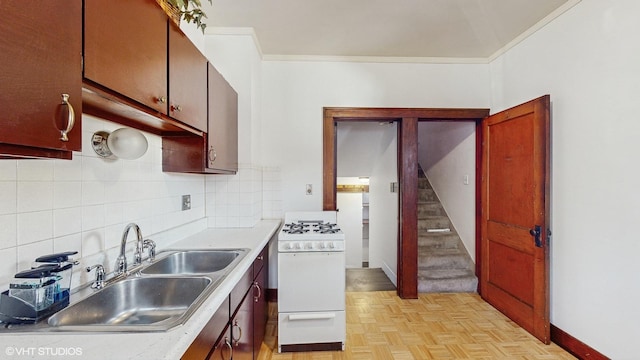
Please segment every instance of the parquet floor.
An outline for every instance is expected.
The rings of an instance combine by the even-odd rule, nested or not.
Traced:
[[[401,300],[394,291],[346,292],[347,327],[346,351],[277,353],[277,304],[270,303],[266,338],[259,355],[258,360],[347,360],[396,359],[400,360],[455,359],[512,359],[535,360],[576,359],[555,344],[544,345],[484,301],[476,294],[421,294],[418,300]]]

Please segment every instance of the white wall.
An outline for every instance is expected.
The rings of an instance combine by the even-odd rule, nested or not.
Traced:
[[[475,159],[476,154],[475,127],[475,122],[419,122],[419,161],[462,241],[472,259],[475,261]],[[468,176],[468,184],[464,184],[464,176]]]
[[[370,250],[369,257],[369,268],[381,268],[392,282],[397,286],[398,213],[398,192],[390,192],[390,183],[398,181],[397,171],[398,167],[397,160],[397,124],[393,123],[384,127],[384,135],[379,144],[380,148],[377,152],[379,156],[370,178],[369,197],[369,242]]]
[[[206,177],[206,212],[210,227],[251,227],[263,217],[263,170],[260,158],[260,95],[258,90],[261,84],[260,57],[251,36],[227,36],[205,35],[204,40],[204,54],[212,64],[230,84],[238,94],[238,154],[239,170],[236,175],[218,175]],[[274,206],[270,201],[268,208],[274,212]],[[267,213],[268,218],[279,217]]]
[[[363,259],[363,231],[362,227],[363,217],[362,192],[338,192],[336,201],[338,209],[340,210],[337,214],[337,222],[339,226],[344,233],[345,237],[345,260],[347,268],[361,268]],[[338,177],[338,185],[346,184]]]
[[[487,107],[489,102],[488,85],[489,81],[488,66],[480,64],[460,64],[454,65],[422,64],[312,62],[287,62],[265,61],[263,65],[262,124],[263,165],[280,169],[282,182],[282,211],[299,210],[320,210],[322,206],[322,127],[323,107],[341,106],[358,107]],[[305,184],[314,184],[314,195],[305,195]]]
[[[640,2],[633,0],[582,0],[578,5],[490,64],[492,85],[491,110],[495,112],[547,93],[552,97],[552,182],[551,299],[551,322],[612,359],[637,359],[640,352],[640,280],[638,266],[640,242],[636,225],[640,216],[640,203],[638,155],[640,151],[638,111],[640,64],[639,20]]]
[[[0,288],[6,289],[6,285],[16,272],[30,268],[34,259],[40,255],[64,251],[78,251],[76,258],[82,263],[74,268],[73,286],[90,281],[90,276],[84,270],[84,266],[102,263],[108,272],[113,270],[123,231],[127,223],[134,222],[139,225],[144,236],[154,239],[162,249],[168,239],[161,233],[197,221],[190,229],[201,230],[206,228],[205,217],[204,177],[200,175],[162,173],[161,138],[145,132],[149,145],[147,153],[138,160],[106,160],[97,156],[90,145],[91,134],[99,130],[111,131],[123,126],[83,114],[83,152],[74,152],[72,160],[0,160],[0,260]],[[191,194],[192,210],[181,211],[181,195]],[[180,236],[188,236],[190,230],[186,229]],[[134,245],[130,244],[127,251],[132,251]],[[136,237],[129,234],[130,243]]]

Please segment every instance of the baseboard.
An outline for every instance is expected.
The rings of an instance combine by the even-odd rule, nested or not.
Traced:
[[[266,291],[266,298],[268,302],[277,302],[278,297],[277,293],[278,289],[273,289],[267,288]]]
[[[582,360],[610,360],[609,358],[560,329],[551,323],[550,334],[551,332],[551,341],[558,345],[565,350],[578,358]]]
[[[383,271],[387,276],[393,284],[397,289],[397,276],[395,272],[385,263],[383,263],[382,269]]]

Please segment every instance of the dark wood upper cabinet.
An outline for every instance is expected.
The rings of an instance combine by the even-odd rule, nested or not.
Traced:
[[[0,127],[0,157],[46,157],[71,159],[71,151],[80,151],[82,130],[81,121],[82,107],[81,96],[82,80],[81,75],[82,53],[82,0],[57,1],[1,1],[0,8],[3,18],[0,22],[0,88]],[[70,127],[65,140],[60,132]],[[70,106],[63,102],[63,94],[67,94]],[[70,116],[71,106],[75,114]]]
[[[204,132],[207,130],[207,60],[194,45],[172,22],[169,27],[169,116]]]
[[[166,15],[154,0],[111,0],[109,1],[85,1],[84,78],[164,114],[168,114],[167,43],[168,20]]]
[[[207,133],[204,137],[186,136],[171,136],[163,137],[163,171],[172,172],[206,173],[213,174],[236,174],[238,167],[238,99],[237,94],[225,79],[217,71],[210,63],[208,69],[208,120]]]
[[[236,173],[238,168],[238,97],[236,92],[218,71],[213,66],[209,65],[208,71],[209,87],[209,117],[207,163],[206,167],[212,171],[227,172]]]

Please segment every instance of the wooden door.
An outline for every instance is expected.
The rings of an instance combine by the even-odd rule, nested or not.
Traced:
[[[482,268],[481,281],[481,294],[483,298],[528,331],[545,343],[550,343],[549,312],[549,244],[547,235],[549,207],[549,113],[550,97],[547,95],[491,116],[485,119],[482,130],[483,146],[481,202],[482,206],[481,227]]]

